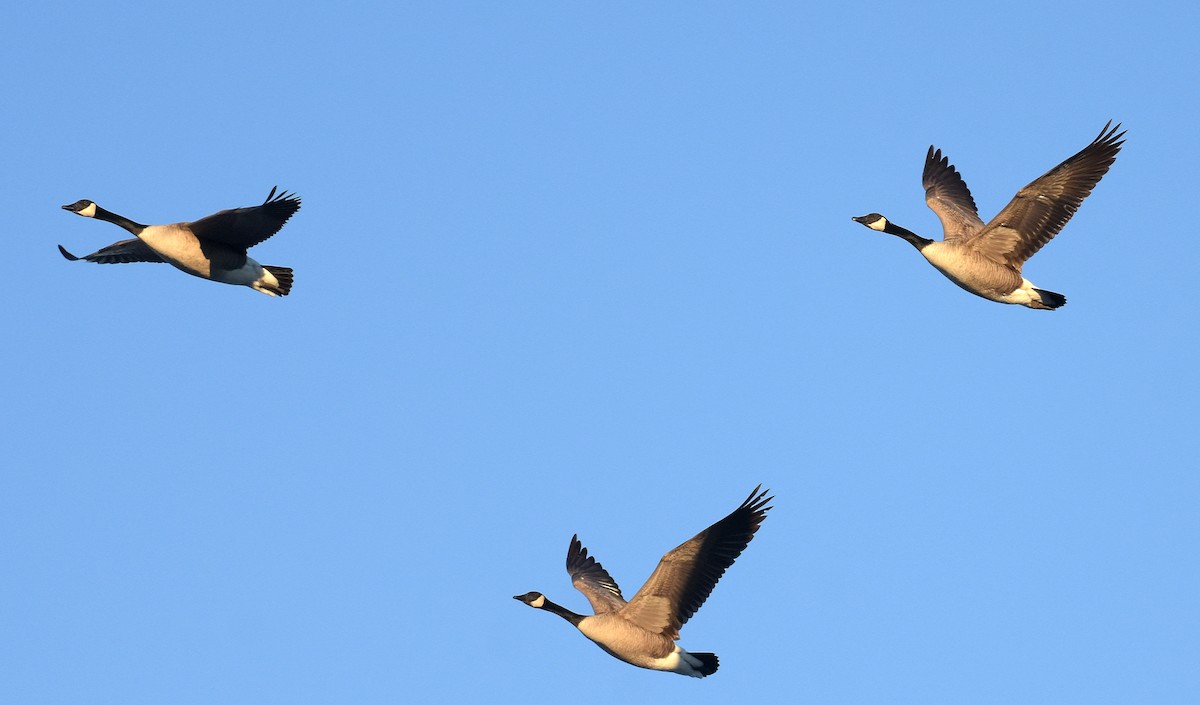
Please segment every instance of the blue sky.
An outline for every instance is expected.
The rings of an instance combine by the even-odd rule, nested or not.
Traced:
[[[877,5],[570,3],[156,4],[31,4],[4,21],[6,261],[6,469],[0,475],[0,702],[29,703],[653,702],[972,703],[1184,703],[1200,698],[1195,302],[1196,8],[1179,2],[1106,10],[1084,3]],[[1111,117],[1129,129],[1125,150],[1070,224],[1024,270],[1039,286],[1067,294],[1069,305],[1052,313],[990,303],[957,290],[904,243],[849,221],[873,210],[927,236],[941,233],[919,187],[925,149],[936,143],[963,173],[986,220],[1025,184],[1087,144]],[[731,510],[760,482],[778,497],[759,534],[683,632],[683,647],[720,654],[721,671],[702,681],[635,669],[608,657],[560,620],[510,599],[532,589],[583,612],[562,565],[574,532],[631,595],[665,552]],[[54,246],[84,254],[125,236],[116,226],[77,218],[58,207],[85,197],[140,222],[169,223],[261,201],[274,184],[302,195],[303,209],[253,256],[296,269],[296,287],[286,300],[188,277],[165,266],[68,264]]]

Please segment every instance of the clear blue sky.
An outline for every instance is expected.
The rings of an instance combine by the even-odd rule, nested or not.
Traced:
[[[1197,478],[1196,132],[1199,11],[1185,2],[1102,8],[1089,3],[816,4],[480,3],[227,3],[37,3],[9,11],[0,33],[6,221],[3,470],[0,474],[0,703],[41,704],[523,702],[1025,703],[1200,702],[1200,482]],[[1029,279],[1070,299],[1057,313],[989,303],[953,287],[904,243],[850,222],[873,210],[928,236],[941,232],[919,186],[923,157],[931,142],[951,155],[988,219],[1023,185],[1087,144],[1111,117],[1129,128],[1125,149],[1069,226],[1025,267]],[[573,532],[632,594],[663,553],[732,509],[761,481],[778,496],[763,529],[682,634],[685,649],[718,652],[722,669],[704,681],[634,669],[607,656],[561,621],[510,599],[532,589],[583,612],[562,565]],[[301,194],[304,208],[254,256],[296,270],[294,294],[282,300],[189,277],[165,266],[68,264],[55,244],[86,254],[126,235],[58,208],[83,197],[143,223],[175,222],[261,201],[274,184]]]

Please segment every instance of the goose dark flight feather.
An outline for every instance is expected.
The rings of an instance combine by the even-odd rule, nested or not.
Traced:
[[[92,262],[103,264],[144,262],[153,263],[164,263],[165,261],[138,238],[132,238],[114,243],[86,256],[80,257],[74,255],[65,249],[62,245],[58,246],[61,254],[70,261],[77,261],[81,259]]]

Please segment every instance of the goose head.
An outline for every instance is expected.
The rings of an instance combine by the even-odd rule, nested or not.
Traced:
[[[86,199],[82,199],[71,204],[62,206],[63,209],[85,217],[95,217],[97,206],[93,201]]]
[[[878,213],[869,213],[869,214],[852,218],[852,220],[861,224],[871,229],[882,232],[886,231],[889,222],[884,216]]]
[[[539,592],[534,591],[521,595],[514,596],[514,599],[519,600],[532,607],[537,608],[542,608],[546,602],[545,596]]]

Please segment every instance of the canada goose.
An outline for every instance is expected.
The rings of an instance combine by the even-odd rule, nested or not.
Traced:
[[[1064,295],[1037,288],[1021,275],[1022,265],[1062,229],[1112,164],[1123,143],[1120,123],[1113,128],[1110,121],[1093,142],[1019,191],[1004,209],[986,225],[978,215],[976,205],[964,181],[946,157],[932,146],[928,150],[922,180],[926,193],[926,203],[940,219],[944,233],[944,241],[932,241],[894,224],[877,212],[852,218],[864,226],[901,237],[917,248],[932,265],[961,288],[989,300],[1039,309],[1053,310],[1067,303]]]
[[[137,237],[114,243],[84,257],[77,257],[59,245],[61,254],[71,262],[81,259],[97,263],[166,262],[189,274],[221,283],[247,286],[270,296],[286,296],[292,288],[293,273],[291,268],[262,265],[247,255],[247,250],[274,235],[300,207],[300,198],[286,192],[277,195],[275,186],[262,205],[225,210],[192,222],[145,226],[106,210],[86,199],[61,207],[82,216],[101,219],[118,225]]]
[[[719,579],[750,542],[770,507],[764,506],[773,499],[759,485],[735,511],[664,555],[652,575],[629,602],[625,601],[617,584],[599,562],[589,556],[576,535],[571,540],[565,565],[574,586],[586,596],[595,613],[593,617],[577,614],[549,600],[539,591],[513,597],[535,608],[545,610],[564,618],[610,655],[636,666],[702,678],[715,672],[719,665],[714,653],[689,653],[674,643],[679,637],[679,630],[702,605]]]

